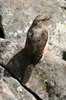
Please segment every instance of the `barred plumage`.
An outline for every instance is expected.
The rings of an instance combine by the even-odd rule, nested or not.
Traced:
[[[48,40],[48,31],[45,27],[45,21],[49,20],[51,18],[49,16],[45,15],[40,15],[36,17],[32,24],[27,33],[27,37],[25,46],[27,55],[29,56],[29,58],[34,65],[36,63],[42,58],[44,49]]]

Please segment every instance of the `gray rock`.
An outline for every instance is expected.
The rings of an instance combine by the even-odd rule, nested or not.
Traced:
[[[13,39],[20,39],[22,37],[23,42],[27,31],[31,24],[34,18],[38,15],[45,14],[43,13],[48,13],[52,15],[53,16],[53,20],[59,22],[60,20],[63,21],[62,16],[60,16],[64,13],[63,12],[59,7],[61,6],[59,6],[59,2],[62,2],[59,0],[60,1],[56,0],[52,1],[54,0],[49,0],[46,2],[45,0],[37,1],[39,0],[35,0],[21,1],[23,0],[17,1],[19,0],[14,1],[8,0],[10,1],[5,0],[1,1],[3,0],[0,0],[1,10],[1,11],[3,18],[3,24],[5,32],[6,38]]]
[[[38,63],[34,69],[30,78],[30,82],[29,80],[28,83],[26,85],[28,86],[39,95],[43,100],[44,97],[45,99],[49,100],[49,99],[47,99],[47,97],[45,98],[45,97],[46,95],[45,93],[47,92],[48,94],[47,95],[53,99],[50,99],[51,100],[57,100],[63,97],[66,93],[66,77],[65,79],[66,73],[65,69],[66,67],[66,62],[59,57],[56,56],[52,53],[54,52],[51,52],[47,51],[45,55],[43,60]]]
[[[46,13],[50,14],[52,17],[52,21],[49,25],[50,34],[49,41],[50,46],[49,49],[54,51],[55,54],[61,57],[62,55],[63,47],[65,51],[66,48],[65,46],[66,44],[66,38],[63,37],[66,37],[66,33],[65,35],[66,29],[66,14],[65,10],[63,10],[60,6],[61,3],[62,5],[64,1],[65,3],[66,1],[62,0],[63,1],[59,0],[49,0],[46,2],[45,0],[37,1],[39,0],[35,0],[21,1],[23,0],[17,1],[19,0],[14,1],[8,0],[10,1],[5,0],[1,1],[3,0],[0,0],[0,6],[1,4],[0,9],[1,7],[0,11],[2,15],[3,19],[2,23],[3,23],[4,30],[5,34],[5,38],[7,38],[11,40],[15,39],[16,40],[20,40],[20,38],[22,42],[25,42],[26,36],[27,31],[30,26],[31,25],[34,18],[38,15],[40,15]]]
[[[3,46],[2,44],[0,49],[1,53],[1,57],[0,61],[4,61],[3,62],[6,64],[6,60],[7,58],[7,63],[9,63],[5,66],[9,69],[10,69],[11,73],[17,77],[17,79],[18,79],[23,82],[22,83],[22,84],[26,84],[27,88],[28,87],[34,92],[38,95],[44,100],[49,100],[49,98],[51,98],[50,100],[54,100],[52,99],[56,100],[61,98],[65,95],[66,91],[66,71],[65,73],[66,65],[66,61],[63,60],[59,57],[55,55],[54,54],[51,50],[51,52],[46,50],[46,52],[44,56],[44,60],[43,58],[36,66],[36,67],[32,68],[32,71],[30,68],[34,66],[30,65],[30,66],[27,65],[31,63],[27,63],[30,60],[26,61],[26,65],[25,65],[25,59],[20,57],[22,56],[21,54],[23,53],[16,52],[21,50],[21,52],[23,47],[21,42],[21,45],[20,43],[15,43],[15,46],[13,41],[11,42],[9,43],[11,44],[6,45],[7,42],[5,42],[9,40],[7,40],[1,39],[0,41],[1,45],[3,42]],[[16,85],[16,88],[17,86],[17,84],[13,81],[12,82],[12,79],[10,83],[10,79],[11,75],[10,77],[6,72],[5,75],[5,79],[3,79],[7,81],[7,84],[11,84],[12,89],[14,87],[15,88]],[[25,73],[22,74],[23,68],[24,66],[26,66],[25,69],[26,72],[27,67],[28,68],[28,72],[27,73],[23,72]],[[20,56],[15,56],[14,53],[11,58],[10,54],[11,56],[11,51],[14,51],[14,49],[16,54],[17,53],[17,55],[20,54],[18,55]],[[22,46],[22,48],[17,49],[19,50],[15,49],[15,48],[16,44],[19,44],[19,48],[20,47]],[[22,80],[22,75],[23,77],[25,76],[24,80]],[[21,64],[23,67],[20,67],[20,69],[18,69]],[[7,47],[10,45],[11,47],[11,49]],[[16,84],[15,86],[14,86],[13,87],[13,82],[14,82],[14,84]],[[8,56],[4,56],[6,54],[8,54]],[[2,55],[4,58],[3,60],[2,59]],[[12,58],[14,60],[9,60]],[[18,87],[18,91],[20,91],[19,89]],[[11,68],[9,67],[10,65],[11,67]],[[13,67],[14,65],[14,69]],[[31,71],[31,75],[30,73]],[[29,74],[29,78],[28,76]],[[13,93],[15,93],[14,91]],[[9,78],[6,78],[7,77]]]
[[[28,69],[29,71],[30,72],[26,73],[26,79],[21,82],[27,83],[26,84],[27,88],[28,87],[37,94],[44,100],[65,100],[66,96],[66,61],[62,60],[64,50],[66,53],[66,46],[65,48],[66,42],[66,11],[61,7],[65,7],[66,1],[62,0],[47,0],[49,1],[43,0],[8,0],[10,1],[4,0],[0,0],[0,14],[2,15],[3,19],[2,23],[4,28],[5,36],[6,39],[1,39],[0,37],[0,62],[2,62],[6,65],[8,65],[8,67],[10,70],[9,65],[13,67],[14,68],[14,72],[11,68],[12,73],[19,79],[21,80],[22,76],[24,77],[23,72],[23,67],[21,67],[23,65],[22,60],[25,64],[25,65]],[[33,20],[37,15],[43,14],[46,13],[47,13],[51,15],[52,17],[51,22],[48,23],[49,35],[48,50],[44,57],[44,59],[37,64],[36,67],[32,66],[30,63],[29,59],[27,60],[25,59],[24,61],[22,50],[23,50],[26,38],[26,35],[27,31],[31,24]],[[0,67],[0,81],[1,79],[0,86],[0,91],[1,93],[0,100],[23,100],[21,99],[30,100],[35,100],[35,98],[29,93],[24,91],[27,91],[14,79],[9,74],[9,73]],[[7,89],[9,92],[8,94],[3,94],[2,92],[4,89],[7,93]],[[18,69],[16,70],[15,71],[15,66]],[[24,62],[29,62],[27,63]],[[15,56],[16,54],[16,58]],[[18,67],[19,65],[20,67]],[[4,75],[5,73],[5,77]],[[17,98],[16,96],[17,94]],[[27,66],[28,65],[30,66]],[[34,70],[33,68],[34,67]],[[24,69],[25,71],[25,68]],[[32,71],[31,69],[32,68]],[[29,74],[31,75],[28,75]],[[27,77],[28,76],[30,77]],[[8,88],[5,88],[6,87]]]
[[[1,70],[0,77],[3,83],[3,79],[5,82],[3,84],[6,84],[8,89],[8,90],[5,91],[11,90],[11,94],[12,94],[11,96],[9,91],[9,94],[6,94],[0,98],[2,98],[2,100],[12,100],[10,99],[15,100],[13,99],[17,100],[20,100],[25,99],[23,100],[27,99],[25,100],[32,100],[30,99],[34,100],[33,99],[35,100],[35,98],[29,93],[25,90],[26,91],[25,93],[23,89],[22,89],[20,84],[18,84],[18,83],[15,79],[11,78],[10,72],[9,74],[7,71],[4,72],[2,67],[0,65],[0,70],[1,68],[0,72]],[[13,42],[9,42],[9,40],[0,39],[0,47],[3,47],[1,48],[0,49],[0,56],[1,54],[0,58],[1,56],[0,61],[3,61],[5,64],[8,63],[11,58],[17,53],[19,52],[17,51],[19,51],[23,48],[23,44],[21,42],[20,45],[15,41]],[[5,85],[4,86],[2,90],[5,89]],[[19,75],[20,74],[17,75],[17,71],[16,74],[18,77]],[[18,98],[14,96],[17,96],[18,94]],[[18,72],[20,73],[19,70]],[[1,83],[0,85],[2,86]],[[14,43],[12,44],[10,43]],[[5,78],[4,76],[5,74]],[[9,84],[9,88],[8,86]],[[14,44],[15,43],[15,46]]]
[[[0,87],[1,92],[0,90],[0,96],[1,100],[32,100],[30,99],[35,100],[35,98],[29,93],[27,93],[29,92],[25,90],[14,78],[10,77],[9,78],[7,77],[3,77],[3,80],[0,80],[0,85],[1,89]]]
[[[58,0],[60,4],[61,8],[62,8],[66,9],[66,0],[62,0],[60,3],[60,0]]]

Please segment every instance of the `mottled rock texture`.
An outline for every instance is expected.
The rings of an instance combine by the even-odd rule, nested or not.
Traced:
[[[11,69],[13,74],[20,80],[20,78],[24,77],[23,75],[26,75],[26,79],[24,80],[23,81],[27,87],[28,87],[41,98],[43,99],[41,100],[66,100],[66,55],[66,14],[65,5],[66,1],[64,0],[61,3],[61,0],[0,0],[0,14],[1,14],[3,19],[2,22],[4,30],[5,38],[5,39],[0,38],[0,62],[2,62],[6,65],[8,65],[8,67],[12,65],[13,70]],[[48,28],[49,32],[49,36],[48,47],[45,54],[44,58],[37,64],[36,63],[35,67],[32,65],[30,65],[30,60],[28,59],[24,59],[25,55],[23,55],[24,53],[23,49],[25,45],[26,35],[27,31],[35,17],[38,15],[45,14],[50,14],[52,17],[50,22],[46,23],[46,27]],[[27,91],[7,72],[9,71],[7,71],[0,66],[0,100],[35,100],[35,97]],[[28,65],[28,73],[25,73],[23,74],[23,69],[25,71],[27,67]],[[30,72],[30,77],[28,77],[28,75]],[[31,69],[32,66],[33,72]],[[17,68],[17,70],[14,69]],[[24,67],[21,66],[23,65]],[[22,62],[23,60],[23,64]]]

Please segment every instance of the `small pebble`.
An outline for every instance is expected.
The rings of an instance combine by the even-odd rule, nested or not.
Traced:
[[[22,89],[23,88],[19,87],[17,89],[18,92],[22,91]]]

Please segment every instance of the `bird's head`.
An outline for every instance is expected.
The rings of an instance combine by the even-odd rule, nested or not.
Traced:
[[[46,14],[42,14],[42,15],[37,16],[34,20],[32,24],[33,24],[36,25],[34,24],[44,23],[53,17],[51,17],[51,16]]]

